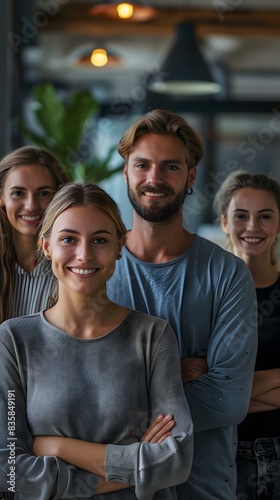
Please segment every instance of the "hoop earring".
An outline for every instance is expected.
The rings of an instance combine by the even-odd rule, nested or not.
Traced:
[[[119,260],[123,257],[122,256],[121,254],[118,254],[116,259]]]
[[[193,194],[193,189],[191,188],[187,188],[187,190],[186,194],[190,196],[191,195]]]
[[[45,257],[47,261],[51,261],[52,259],[50,255],[46,255]]]

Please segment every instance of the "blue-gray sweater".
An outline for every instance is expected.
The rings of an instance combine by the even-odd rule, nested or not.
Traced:
[[[184,385],[185,394],[189,404],[194,424],[194,456],[192,470],[189,480],[177,489],[179,500],[231,500],[235,499],[236,477],[235,457],[236,453],[236,427],[244,418],[248,409],[257,345],[256,296],[253,280],[250,272],[244,262],[215,244],[196,235],[194,241],[185,253],[171,261],[161,264],[143,262],[136,258],[124,247],[121,260],[117,262],[116,270],[108,285],[108,294],[111,299],[118,303],[168,320],[177,336],[181,359],[193,355],[207,358],[208,372],[193,382]]]

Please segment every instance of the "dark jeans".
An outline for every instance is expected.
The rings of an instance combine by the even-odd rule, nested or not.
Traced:
[[[237,500],[280,500],[280,437],[274,438],[262,438],[258,439],[254,442],[246,442],[238,441],[237,462]]]

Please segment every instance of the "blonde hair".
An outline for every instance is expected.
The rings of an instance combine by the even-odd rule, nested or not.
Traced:
[[[0,323],[9,318],[13,291],[14,271],[16,259],[12,227],[9,222],[6,215],[6,210],[4,206],[0,206],[0,279],[1,287],[0,310]],[[57,190],[61,184],[69,180],[62,165],[58,161],[52,154],[40,148],[32,146],[25,146],[12,151],[0,160],[0,194],[2,193],[7,177],[12,169],[20,166],[39,165],[44,166],[51,174],[55,182]]]
[[[45,211],[41,226],[39,238],[43,236],[46,239],[48,239],[54,223],[58,216],[68,208],[84,206],[95,207],[106,213],[114,223],[116,227],[117,235],[119,239],[125,236],[127,230],[121,218],[118,206],[108,193],[96,184],[90,182],[86,183],[70,182],[61,188],[55,195]]]
[[[185,146],[187,160],[189,168],[195,168],[203,156],[203,145],[202,140],[198,134],[180,115],[166,110],[157,109],[147,113],[147,114],[135,121],[124,134],[122,138],[119,142],[118,149],[120,155],[127,161],[129,155],[136,141],[141,137],[147,134],[173,135],[181,139]]]
[[[227,219],[227,212],[229,204],[235,191],[240,189],[247,188],[262,190],[269,192],[275,199],[280,216],[280,184],[274,179],[264,174],[250,174],[242,170],[238,170],[230,174],[221,185],[214,199],[213,208],[218,217],[218,221],[220,222],[223,215]],[[277,236],[271,249],[271,264],[278,270],[280,266],[278,254],[279,252],[279,242]],[[229,235],[226,236],[226,248],[232,252],[233,250],[233,246]]]

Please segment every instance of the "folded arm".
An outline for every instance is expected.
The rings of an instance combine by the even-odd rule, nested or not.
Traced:
[[[127,488],[129,485],[115,481],[106,482],[105,477],[105,472],[104,465],[105,459],[106,445],[87,442],[70,438],[54,436],[35,436],[32,448],[34,456],[55,456],[68,463],[92,473],[96,474],[100,477],[98,486],[95,491],[95,494],[102,494]],[[161,443],[170,435],[170,432],[175,425],[172,415],[165,416],[161,414],[151,423],[139,442]]]
[[[280,369],[271,369],[269,370],[255,371],[254,374],[252,389],[251,397],[254,399],[274,389],[280,388]]]
[[[248,413],[254,413],[264,411],[268,411],[278,409],[280,408],[280,387],[277,387],[259,395],[254,398],[251,398]]]
[[[211,311],[212,316],[211,329],[208,333],[205,343],[197,344],[197,354],[207,350],[206,360],[208,369],[190,381],[184,382],[184,391],[189,404],[194,424],[194,432],[198,432],[230,425],[237,425],[245,418],[249,406],[257,348],[257,311],[256,294],[252,278],[244,263],[238,263],[239,269],[229,277],[224,269],[218,281],[223,284],[212,299],[213,303]],[[204,326],[203,314],[201,320],[196,323],[196,334],[199,338],[199,328]],[[204,331],[200,337],[205,338]],[[205,321],[205,326],[209,325]]]
[[[181,361],[181,370],[182,380],[183,384],[194,381],[195,380],[204,374],[207,373],[208,369],[206,358],[200,357],[189,357],[182,360]]]

